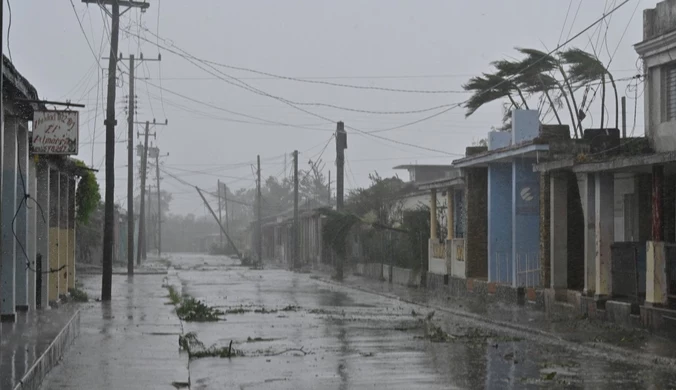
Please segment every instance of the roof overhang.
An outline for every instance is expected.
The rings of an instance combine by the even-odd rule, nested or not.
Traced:
[[[568,170],[577,173],[616,172],[648,172],[650,167],[654,165],[660,165],[672,163],[676,163],[676,151],[672,152],[668,152],[630,156],[614,156],[602,161],[584,162],[576,162],[573,157],[541,163],[534,166],[534,171],[539,172],[546,172],[562,170]]]
[[[444,190],[450,188],[462,187],[465,183],[463,177],[455,177],[453,178],[448,178],[431,181],[418,184],[418,189],[424,191],[429,191],[435,189],[435,190],[439,189]]]
[[[525,157],[539,157],[540,153],[547,152],[549,151],[549,144],[541,144],[527,143],[494,150],[475,155],[457,160],[453,162],[455,166],[460,168],[485,167],[490,163],[507,162],[511,162],[514,158]]]

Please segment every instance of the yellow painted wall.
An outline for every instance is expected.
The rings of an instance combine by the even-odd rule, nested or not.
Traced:
[[[58,269],[59,265],[59,252],[58,248],[59,238],[59,227],[49,227],[49,269]],[[49,280],[49,293],[48,298],[50,302],[56,302],[59,297],[59,273],[54,273],[52,272],[48,274]]]
[[[58,272],[59,278],[59,295],[65,295],[68,291],[68,268],[67,270],[69,254],[68,237],[68,229],[64,228],[59,228],[59,268],[65,267]]]

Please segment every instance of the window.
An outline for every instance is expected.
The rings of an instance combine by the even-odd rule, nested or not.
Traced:
[[[465,222],[466,218],[465,211],[466,211],[464,197],[464,190],[455,190],[454,193],[454,233],[455,238],[465,238]]]
[[[664,117],[666,121],[671,121],[676,120],[676,65],[671,64],[665,67],[664,87],[665,97],[665,113]]]

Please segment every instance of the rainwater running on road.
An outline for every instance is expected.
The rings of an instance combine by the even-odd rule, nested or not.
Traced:
[[[432,329],[439,324],[450,338],[429,340],[429,327],[423,319],[431,310],[390,298],[320,281],[310,275],[278,270],[249,270],[228,259],[194,256],[171,256],[172,279],[181,285],[181,291],[225,312],[224,321],[204,323],[184,322],[184,332],[194,332],[205,345],[229,346],[230,342],[244,355],[227,359],[211,357],[191,360],[189,367],[192,389],[355,389],[370,388],[393,389],[417,389],[540,388],[565,387],[598,389],[633,388],[676,388],[676,372],[662,371],[588,355],[578,350],[527,338],[518,338],[474,322],[437,311],[432,318]]]
[[[132,279],[122,275],[114,275],[113,303],[90,302],[82,306],[81,334],[61,362],[46,378],[43,389],[220,389],[450,389],[559,388],[610,389],[676,388],[676,371],[663,365],[653,368],[649,362],[638,363],[575,347],[575,342],[523,332],[517,334],[488,323],[438,310],[426,321],[432,309],[350,287],[319,280],[319,276],[276,269],[254,270],[239,266],[238,262],[227,258],[202,255],[172,255],[162,267],[168,269],[167,274],[135,275]],[[225,313],[218,322],[179,321],[168,295],[169,284],[184,298],[189,295]],[[232,349],[234,357],[190,357],[179,346],[179,336],[192,333],[207,347]],[[79,275],[90,297],[99,297],[101,275]]]

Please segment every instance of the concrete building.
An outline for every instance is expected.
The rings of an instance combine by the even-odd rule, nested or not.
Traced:
[[[8,59],[4,56],[3,71],[4,121],[2,129],[2,187],[0,253],[0,318],[4,321],[16,321],[17,313],[47,306],[57,302],[75,286],[75,238],[76,181],[86,171],[71,159],[64,156],[46,155],[33,155],[31,148],[31,125],[34,111],[46,109],[39,102],[37,91],[14,67]]]
[[[465,243],[466,209],[464,180],[458,168],[445,178],[418,184],[419,189],[428,193],[430,198],[429,202],[430,214],[430,234],[428,254],[428,278],[441,276],[447,279],[449,275],[455,277],[464,279],[466,275],[465,258]],[[440,234],[438,217],[440,205],[439,198],[445,199],[442,205],[445,218],[445,235]]]
[[[299,231],[300,251],[297,265],[304,267],[314,267],[331,260],[328,250],[323,244],[322,237],[322,221],[326,218],[320,212],[320,208],[327,207],[320,202],[306,201],[299,204]],[[291,268],[294,264],[293,244],[293,208],[279,214],[264,218],[262,222],[263,250],[263,259],[277,261]]]
[[[643,40],[634,47],[644,63],[645,75],[645,137],[628,138],[617,129],[587,129],[582,140],[560,145],[560,149],[535,166],[549,182],[550,219],[547,231],[551,277],[548,284],[556,300],[577,305],[590,316],[605,316],[617,318],[617,313],[626,313],[622,322],[638,322],[651,327],[660,327],[672,321],[676,295],[676,275],[670,271],[676,268],[676,114],[676,38],[676,0],[666,0],[644,11]],[[583,232],[584,245],[579,268],[583,281],[581,290],[572,284],[570,272],[575,272],[570,263],[576,260],[570,254],[581,246],[570,241],[570,231],[571,192],[566,189],[577,185],[584,219],[578,230]]]
[[[482,168],[487,169],[487,206],[485,210],[476,210],[487,213],[488,282],[508,285],[514,287],[536,287],[541,285],[540,246],[540,179],[538,174],[533,172],[533,166],[538,160],[540,154],[549,150],[549,145],[545,142],[540,142],[540,126],[537,110],[514,110],[511,132],[493,131],[488,134],[488,151],[453,161],[455,166],[463,169]],[[476,212],[468,209],[468,213]]]

